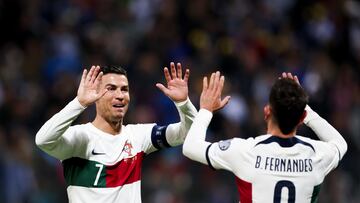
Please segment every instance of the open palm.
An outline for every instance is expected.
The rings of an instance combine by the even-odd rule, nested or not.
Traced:
[[[221,109],[228,103],[231,97],[227,95],[223,100],[221,95],[223,90],[225,78],[224,76],[221,76],[219,71],[215,72],[217,73],[212,73],[209,82],[208,81],[207,77],[203,77],[203,87],[202,92],[200,98],[200,108],[202,108],[206,109],[211,112]]]
[[[90,70],[88,71],[85,69],[83,72],[77,94],[77,97],[80,103],[81,104],[86,107],[94,103],[106,93],[106,89],[102,90],[100,90],[100,86],[102,78],[103,73],[99,71],[101,70],[99,66],[92,66]]]
[[[166,88],[163,84],[157,82],[156,86],[166,95],[173,101],[178,102],[184,101],[187,99],[188,95],[188,87],[189,69],[186,69],[184,76],[183,78],[182,73],[182,68],[180,63],[177,63],[177,67],[175,69],[175,65],[172,61],[170,64],[170,73],[167,67],[164,68],[164,74],[167,84]]]

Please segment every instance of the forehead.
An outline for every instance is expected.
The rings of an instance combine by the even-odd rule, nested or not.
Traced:
[[[109,73],[102,76],[102,85],[109,85],[124,86],[128,86],[128,80],[126,76],[121,74]]]

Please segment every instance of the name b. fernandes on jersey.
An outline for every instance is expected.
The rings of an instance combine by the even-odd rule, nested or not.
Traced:
[[[265,170],[269,171],[278,172],[310,172],[313,170],[312,163],[312,159],[295,159],[283,158],[269,157],[257,156],[256,159],[254,167],[257,169]]]

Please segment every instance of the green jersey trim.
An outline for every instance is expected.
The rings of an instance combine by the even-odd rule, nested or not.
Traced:
[[[99,162],[84,159],[76,157],[71,158],[67,159],[62,162],[64,171],[64,175],[67,185],[79,186],[88,187],[98,188],[115,187],[121,186],[135,182],[141,180],[141,164],[145,153],[141,152],[133,157],[124,159],[120,161],[113,165],[105,165]]]

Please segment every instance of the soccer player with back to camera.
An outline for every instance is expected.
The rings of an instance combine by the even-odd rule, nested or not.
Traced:
[[[181,64],[178,63],[176,69],[174,63],[170,63],[170,71],[165,66],[164,73],[167,83],[166,87],[159,83],[155,85],[176,104],[180,118],[180,122],[164,126],[159,126],[154,123],[150,124],[124,124],[123,120],[128,108],[130,100],[128,77],[125,70],[120,67],[104,67],[94,66],[88,71],[84,70],[77,93],[77,97],[45,123],[38,132],[36,136],[36,144],[44,151],[62,161],[67,188],[69,203],[141,203],[140,187],[141,175],[141,165],[144,157],[148,154],[160,149],[182,144],[197,112],[188,97],[188,84],[189,72],[187,68],[183,77]],[[96,104],[96,118],[91,122],[84,124],[69,126],[89,105]]]
[[[290,73],[284,73],[272,86],[269,98],[269,103],[264,108],[264,114],[267,127],[267,134],[253,138],[245,139],[236,138],[216,143],[205,142],[206,132],[214,111],[223,107],[228,103],[230,97],[220,98],[224,83],[224,77],[218,72],[212,74],[209,83],[204,76],[203,88],[200,98],[200,110],[195,118],[183,145],[183,154],[193,160],[209,165],[211,168],[228,170],[235,174],[240,199],[240,203],[266,203],[271,202],[278,203],[282,202],[295,203],[309,203],[316,202],[321,184],[327,174],[337,166],[347,150],[347,144],[338,131],[309,107],[307,95],[299,83],[298,78]],[[311,128],[320,139],[320,141],[297,135],[295,130],[303,123]]]

